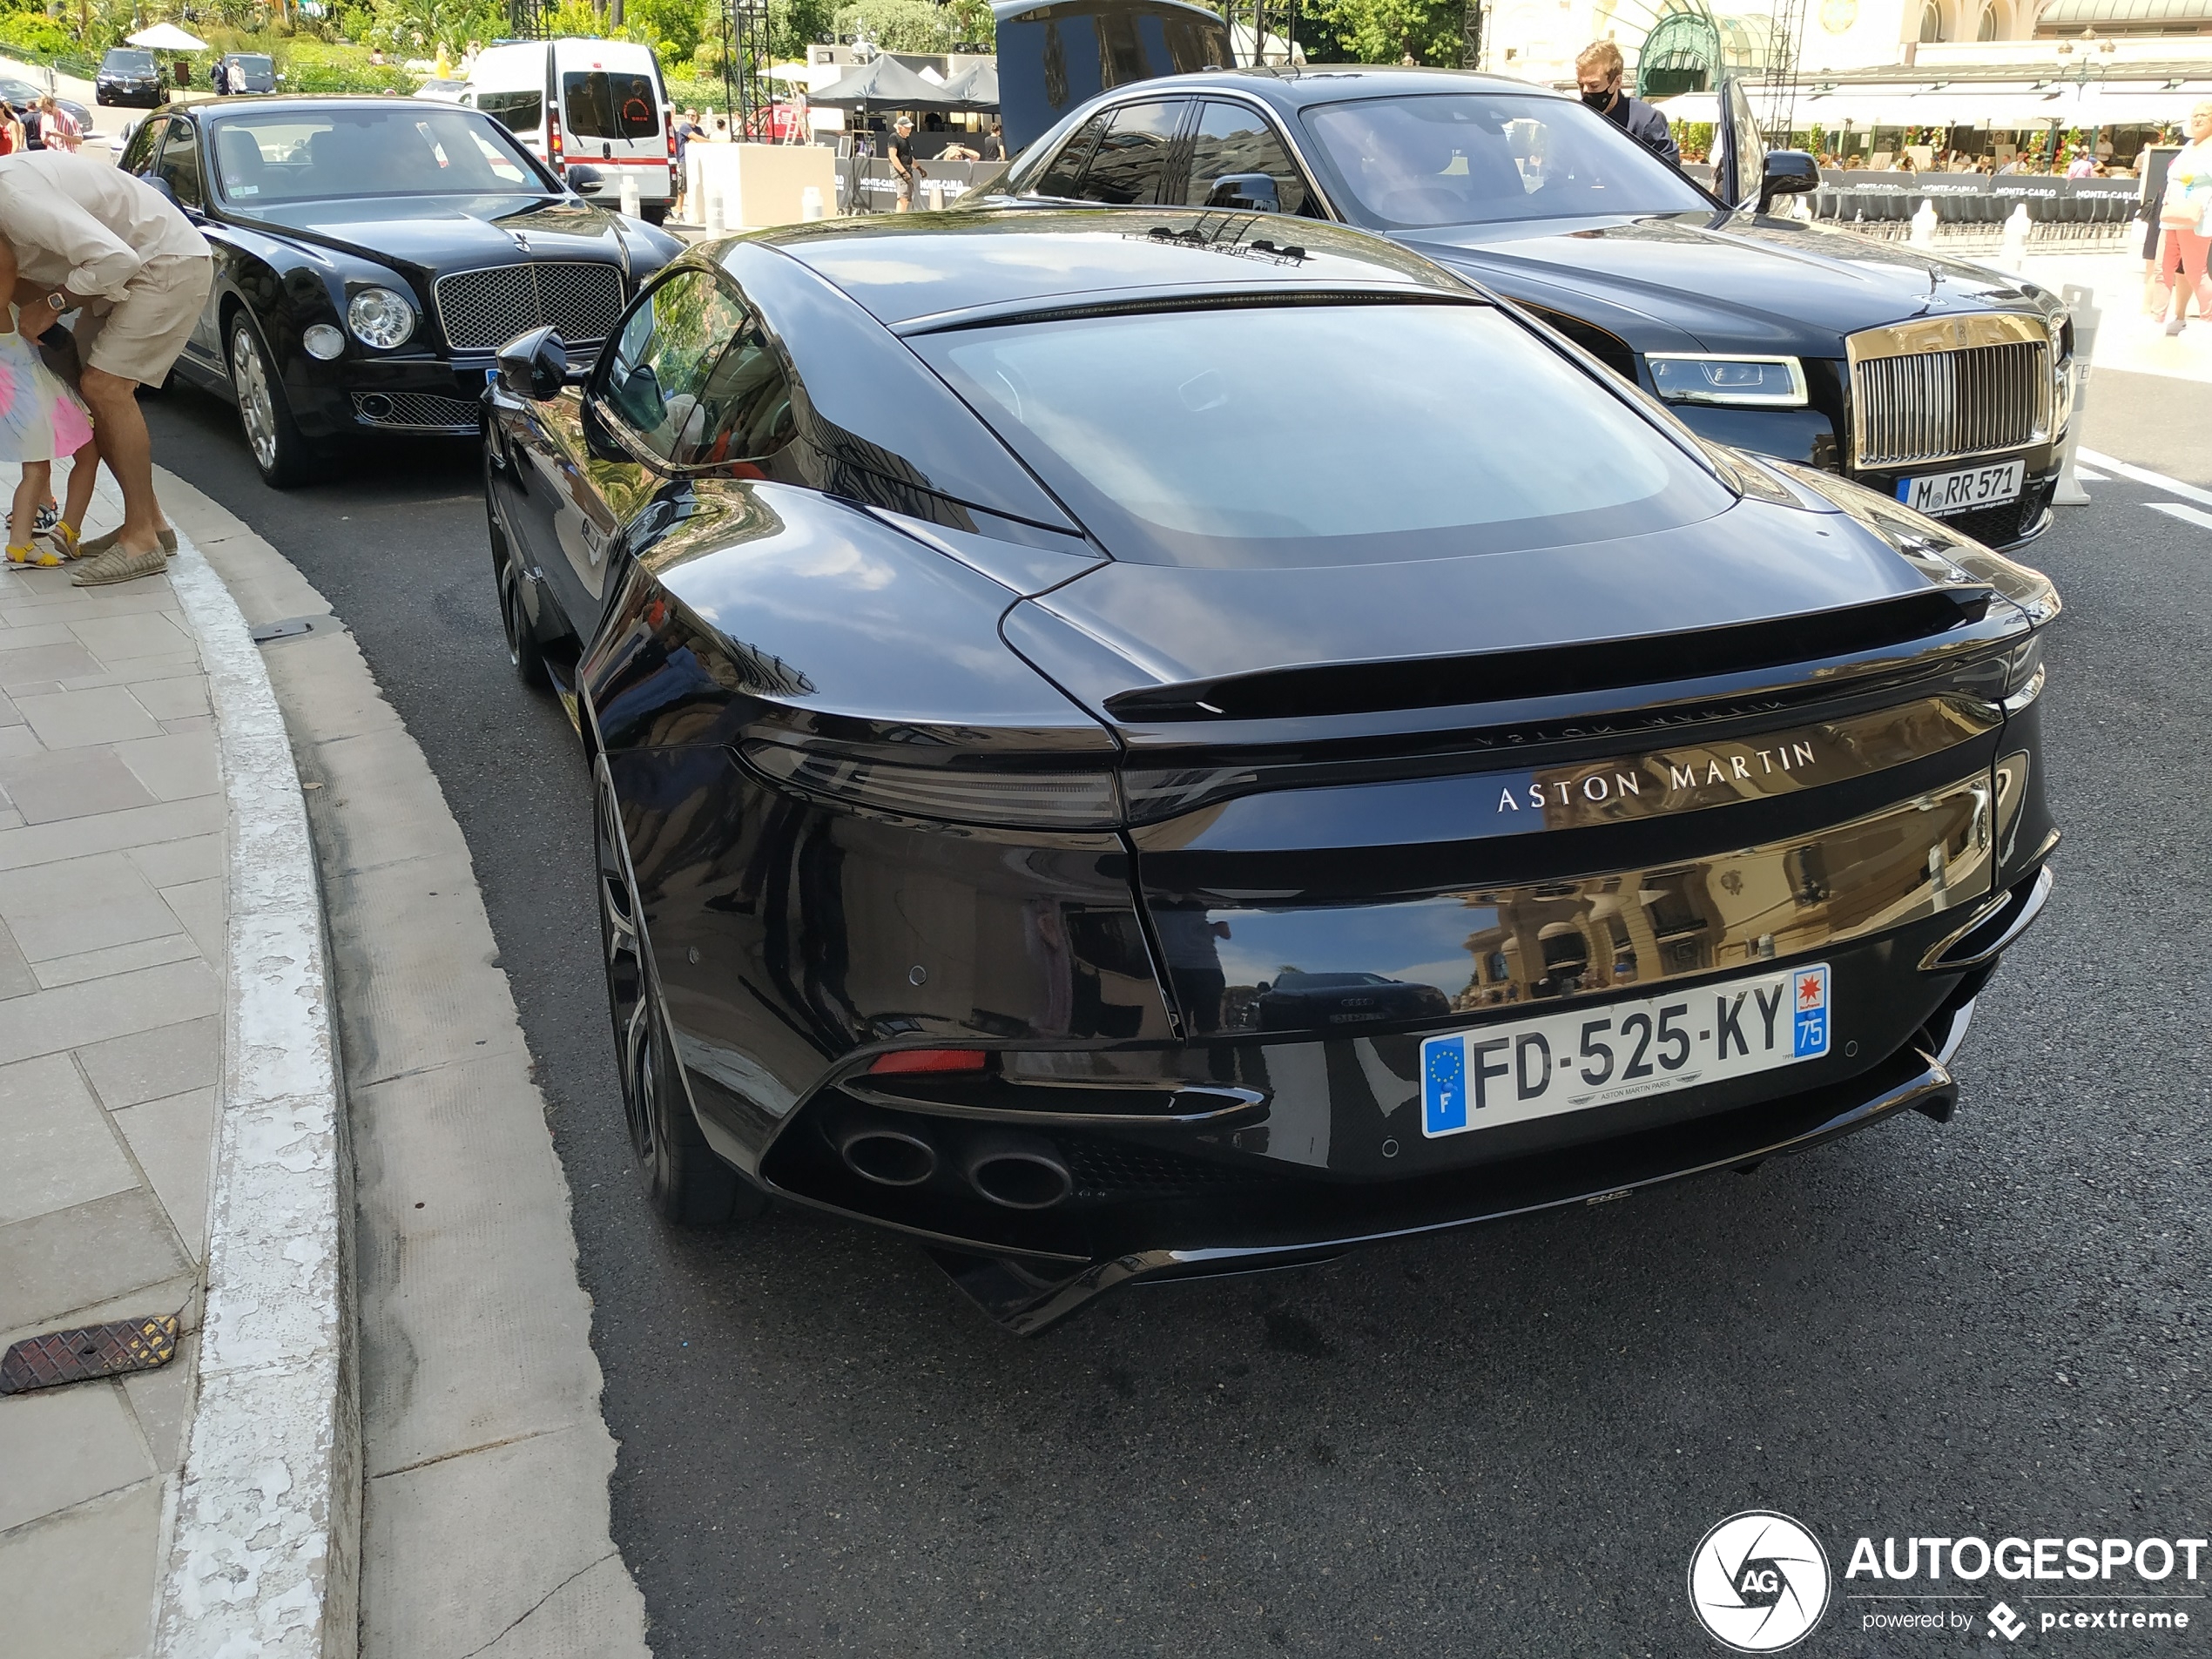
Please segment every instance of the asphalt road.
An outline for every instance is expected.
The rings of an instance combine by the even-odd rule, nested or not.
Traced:
[[[1808,1156],[1586,1209],[1361,1254],[1316,1271],[1125,1293],[1033,1343],[1001,1337],[908,1247],[860,1230],[783,1214],[740,1232],[679,1236],[650,1220],[627,1161],[596,956],[585,774],[562,715],[511,679],[500,646],[472,455],[434,448],[374,453],[336,482],[283,496],[260,486],[223,405],[186,392],[149,404],[157,453],[287,553],[334,603],[426,752],[468,837],[565,1159],[619,1461],[614,1534],[644,1592],[661,1659],[730,1655],[1711,1654],[1684,1601],[1687,1561],[1708,1527],[1749,1507],[1799,1516],[1842,1567],[1858,1534],[2206,1536],[2212,1451],[2208,1437],[2206,954],[2189,919],[2210,901],[2212,529],[2149,509],[2158,492],[2114,480],[2036,548],[2069,606],[2052,646],[2047,767],[2067,842],[2053,907],[1993,983],[1962,1060],[1965,1103],[1948,1127],[1912,1116]],[[2209,388],[2109,374],[2095,381],[2090,442],[2108,454],[2212,468]],[[1981,1617],[1999,1595],[2073,1588],[1987,1582],[1958,1602],[1839,1602],[1799,1651],[1825,1656],[1990,1647]],[[1864,1610],[1911,1605],[1971,1614],[1956,1635],[1864,1635]],[[2201,1651],[2212,1604],[2196,1600],[2188,1636],[2081,1635],[2101,1653]],[[2069,1646],[2031,1633],[2019,1651]]]

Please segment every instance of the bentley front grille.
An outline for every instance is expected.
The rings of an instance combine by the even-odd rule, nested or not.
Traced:
[[[1855,462],[1862,469],[1918,465],[1993,454],[2047,441],[2053,435],[2055,386],[2051,341],[2040,320],[2012,313],[1959,318],[1932,319],[1868,331],[1848,339]]]
[[[448,434],[475,433],[481,429],[481,409],[475,401],[433,394],[356,392],[351,395],[355,417],[364,424],[390,430]]]
[[[559,330],[565,343],[602,342],[611,331],[624,305],[621,273],[616,266],[599,262],[549,261],[511,265],[450,274],[439,279],[433,288],[441,327],[449,345],[456,350],[495,349],[521,333],[549,325]]]

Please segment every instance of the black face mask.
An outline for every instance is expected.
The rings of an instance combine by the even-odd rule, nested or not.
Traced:
[[[1613,103],[1615,94],[1614,91],[1608,90],[1599,93],[1582,92],[1580,97],[1584,104],[1594,110],[1603,113]]]

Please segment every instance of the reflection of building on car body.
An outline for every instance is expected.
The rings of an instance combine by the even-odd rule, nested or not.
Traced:
[[[660,224],[680,192],[673,118],[652,49],[630,41],[565,38],[496,45],[480,51],[456,101],[491,115],[557,173],[579,164],[606,172],[599,183],[583,192],[609,201],[618,194],[618,177],[634,178],[644,218]]]
[[[999,82],[1014,162],[995,187],[961,198],[962,209],[1023,201],[1273,210],[1376,230],[1520,303],[1711,439],[1841,473],[1882,493],[1926,502],[1990,545],[2019,545],[2046,528],[2070,405],[2073,334],[2059,297],[2034,283],[1897,244],[1878,244],[1766,212],[1773,197],[1817,186],[1810,157],[1765,149],[1738,84],[1723,86],[1716,147],[1718,198],[1667,165],[1606,110],[1527,84],[1470,72],[1347,66],[1320,73],[1204,68],[1229,61],[1227,35],[1214,14],[1170,0],[1073,0],[1036,13],[1000,4]],[[1591,97],[1618,98],[1608,60],[1592,65]],[[1971,468],[1981,475],[1965,495],[1931,483]]]
[[[118,160],[194,212],[215,257],[214,286],[176,373],[235,403],[256,463],[273,483],[304,477],[320,453],[341,440],[380,433],[475,434],[483,380],[497,346],[517,333],[555,320],[577,337],[582,357],[604,339],[637,284],[671,257],[678,246],[664,233],[589,205],[557,182],[509,131],[483,113],[441,103],[371,98],[273,98],[247,103],[204,102],[148,118]]]

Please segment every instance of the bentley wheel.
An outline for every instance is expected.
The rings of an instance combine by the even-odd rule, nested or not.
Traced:
[[[666,1220],[689,1225],[710,1225],[751,1218],[766,1207],[765,1197],[707,1147],[684,1092],[651,966],[651,951],[626,860],[613,791],[603,773],[597,792],[596,839],[604,963],[628,1132],[653,1209]]]
[[[233,320],[229,347],[231,377],[244,435],[257,466],[269,486],[285,489],[306,481],[312,474],[314,459],[292,418],[284,394],[253,322],[242,313]]]
[[[536,689],[549,683],[545,660],[525,603],[523,577],[509,538],[503,534],[495,517],[491,525],[491,536],[496,556],[496,578],[502,624],[511,666],[524,684]]]

